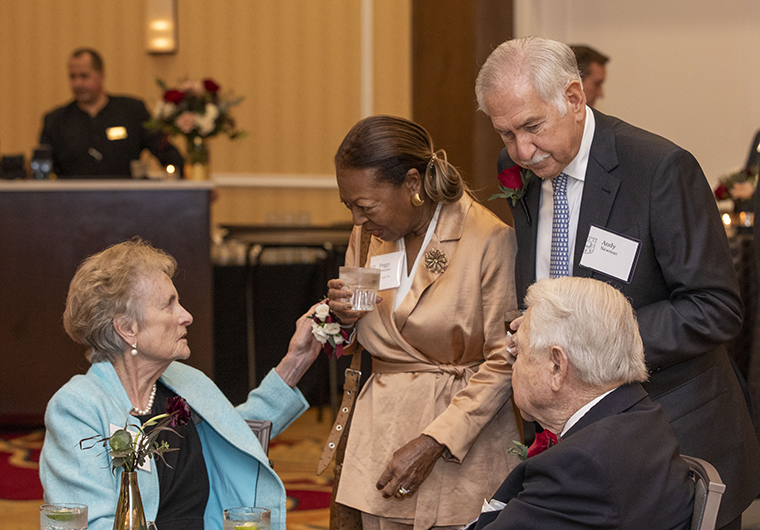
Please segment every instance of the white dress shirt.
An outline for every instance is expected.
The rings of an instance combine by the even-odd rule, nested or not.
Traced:
[[[566,423],[558,437],[561,438],[590,410],[605,397],[616,389],[616,388],[608,391],[592,400],[582,407],[571,416]]]
[[[576,235],[585,177],[592,142],[595,130],[595,118],[591,110],[587,105],[583,136],[578,154],[562,172],[568,174],[567,185],[567,194],[569,210],[569,232],[568,236],[569,252],[569,274],[573,276],[573,264]],[[550,269],[553,210],[553,187],[550,179],[543,179],[539,207],[536,247],[536,279],[548,278]]]

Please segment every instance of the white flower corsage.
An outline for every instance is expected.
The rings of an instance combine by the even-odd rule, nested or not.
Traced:
[[[314,314],[309,316],[312,320],[312,334],[323,346],[324,351],[329,355],[335,354],[336,358],[343,356],[343,345],[349,338],[349,332],[341,327],[335,314],[330,309],[328,304],[324,301],[317,306]]]

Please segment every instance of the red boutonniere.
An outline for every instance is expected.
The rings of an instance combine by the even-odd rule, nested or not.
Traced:
[[[502,192],[493,195],[488,199],[493,200],[498,198],[511,199],[513,207],[518,201],[522,199],[524,195],[524,190],[526,186],[533,174],[529,169],[525,169],[516,165],[502,171],[498,177],[500,184],[499,188]]]
[[[514,441],[515,447],[508,449],[508,453],[516,455],[521,460],[525,460],[530,457],[534,456],[541,453],[550,447],[557,444],[559,442],[557,435],[547,430],[537,433],[534,441],[530,447],[527,447],[520,442]]]

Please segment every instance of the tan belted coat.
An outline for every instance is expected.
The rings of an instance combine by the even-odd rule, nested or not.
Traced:
[[[462,525],[477,517],[484,499],[489,499],[518,460],[506,451],[520,438],[512,402],[511,359],[507,350],[503,313],[516,308],[514,283],[515,231],[466,195],[455,203],[443,206],[432,240],[424,249],[409,293],[394,313],[395,288],[378,292],[384,301],[357,323],[356,341],[373,355],[373,373],[357,399],[336,501],[368,513],[412,524],[419,530],[435,526]],[[424,432],[448,448],[418,492],[405,500],[385,499],[374,486],[392,457],[393,452]],[[424,258],[432,250],[443,251],[449,264],[442,274],[427,270]],[[345,265],[357,267],[361,227],[354,227]],[[397,243],[371,239],[369,257],[397,251]]]

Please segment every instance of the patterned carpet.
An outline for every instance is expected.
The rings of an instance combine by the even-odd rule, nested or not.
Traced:
[[[329,525],[329,501],[331,489],[332,470],[328,469],[320,477],[315,474],[316,464],[323,444],[331,427],[329,411],[325,411],[321,422],[317,409],[311,408],[270,444],[270,457],[288,492],[288,530],[326,530]],[[38,461],[43,439],[43,430],[37,430],[30,432],[0,432],[0,530],[37,530],[39,526],[38,510],[42,500],[42,490],[38,476]]]

